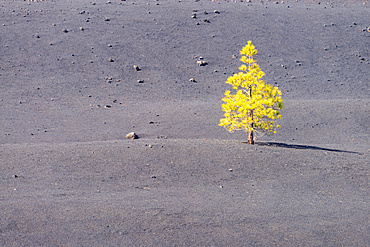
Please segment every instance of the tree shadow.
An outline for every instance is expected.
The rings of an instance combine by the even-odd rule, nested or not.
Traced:
[[[255,145],[262,146],[268,146],[284,148],[293,149],[315,150],[317,150],[333,152],[349,153],[356,154],[361,154],[361,153],[350,151],[335,149],[324,148],[315,146],[303,145],[294,144],[290,144],[274,142],[255,142]]]

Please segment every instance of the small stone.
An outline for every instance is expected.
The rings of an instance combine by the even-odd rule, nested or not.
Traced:
[[[108,60],[109,62],[113,62],[115,61],[111,58],[109,58]]]
[[[223,186],[221,185],[218,187],[223,188]]]
[[[210,23],[211,22],[207,19],[202,20],[206,23]]]
[[[82,31],[86,30],[82,27],[78,28]]]
[[[152,175],[151,178],[156,178],[156,176],[154,175]]]
[[[104,108],[111,108],[111,105],[105,105]]]
[[[368,26],[367,31],[370,32],[370,27],[369,28]]]
[[[112,45],[110,44],[106,45],[109,47],[112,47]]]
[[[197,64],[200,66],[204,66],[208,64],[206,61],[200,60],[201,61],[197,61]]]
[[[135,65],[133,66],[136,71],[140,71],[141,69],[140,70],[139,66]]]
[[[68,33],[68,30],[67,29],[63,29],[64,34],[65,33]]]
[[[13,176],[14,178],[18,178],[18,175],[14,174]]]
[[[104,21],[110,21],[110,19],[109,18],[105,18]]]
[[[189,81],[191,82],[195,82],[197,81],[193,78],[190,78]]]
[[[131,132],[129,133],[125,136],[125,137],[129,139],[133,139],[131,140],[135,139],[138,139],[139,138],[136,134],[135,132]]]
[[[137,80],[138,83],[144,83],[144,80]]]
[[[214,13],[219,14],[221,13],[217,10],[214,10]]]
[[[233,172],[233,169],[230,168],[229,171],[232,172]]]

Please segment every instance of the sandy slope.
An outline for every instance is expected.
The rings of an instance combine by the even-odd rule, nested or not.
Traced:
[[[0,1],[0,246],[308,246],[367,246],[370,242],[368,223],[369,185],[369,70],[370,24],[367,19],[369,7],[361,1],[337,1],[333,3],[306,1],[265,2],[199,1],[98,1],[94,4],[88,1]],[[239,67],[238,50],[251,39],[259,51],[257,59],[266,76],[265,80],[281,88],[285,102],[281,130],[274,136],[259,134],[257,145],[249,146],[244,143],[246,135],[240,132],[230,134],[217,125],[222,113],[220,107],[224,91],[231,88],[223,82]],[[133,141],[124,139],[125,134],[134,130],[141,138]],[[201,67],[196,63],[200,56],[209,63]],[[141,70],[136,72],[133,65],[138,65]]]

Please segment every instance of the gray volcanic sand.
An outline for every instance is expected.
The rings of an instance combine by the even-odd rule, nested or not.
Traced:
[[[0,246],[369,246],[369,177],[370,113],[369,98],[370,59],[369,4],[365,1],[287,1],[283,3],[274,1],[171,1],[134,0],[118,1],[15,1],[0,1]],[[250,39],[259,51],[256,58],[264,73],[266,82],[279,87],[282,92],[285,105],[279,131],[273,136],[257,133],[258,140],[254,146],[245,144],[247,135],[243,132],[230,133],[217,125],[223,114],[221,108],[223,93],[232,87],[224,83],[227,77],[239,71],[239,50]],[[136,140],[125,139],[125,135],[133,130],[141,137]],[[197,66],[201,56],[208,65]]]

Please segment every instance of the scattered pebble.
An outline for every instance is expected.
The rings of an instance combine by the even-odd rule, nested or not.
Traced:
[[[141,69],[140,70],[139,66],[135,65],[133,66],[136,71],[140,71]]]
[[[65,33],[68,33],[68,30],[67,29],[63,29],[64,34]]]
[[[115,61],[111,58],[109,58],[108,60],[109,62],[113,62]]]
[[[105,105],[104,108],[111,108],[111,105]]]
[[[189,81],[191,82],[195,82],[197,81],[193,78],[190,78]]]
[[[219,14],[221,13],[217,10],[214,10],[214,13]]]
[[[210,23],[211,22],[207,19],[202,20],[206,23]]]
[[[105,18],[104,21],[110,21],[110,19],[109,18]]]
[[[137,80],[138,83],[144,83],[144,80]]]

